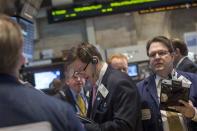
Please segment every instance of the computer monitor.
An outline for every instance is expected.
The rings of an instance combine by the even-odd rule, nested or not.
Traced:
[[[11,17],[11,18],[18,23],[21,27],[24,41],[23,52],[26,59],[26,60],[31,61],[33,60],[34,46],[34,24],[30,21],[19,16],[15,16]]]
[[[136,64],[129,64],[128,67],[128,75],[132,77],[134,77],[138,76],[139,72],[138,74],[138,65]]]
[[[35,88],[41,90],[49,88],[50,83],[56,78],[60,79],[60,70],[46,70],[48,71],[36,72],[34,74]]]

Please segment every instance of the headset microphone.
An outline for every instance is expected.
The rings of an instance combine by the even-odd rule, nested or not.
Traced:
[[[98,62],[98,58],[96,56],[92,56],[92,64],[95,64],[95,66]]]
[[[84,51],[84,55],[86,53],[90,58],[91,60],[90,61],[93,65],[93,69],[94,67],[92,74],[92,78],[95,79],[98,77],[97,74],[98,76],[97,72],[96,65],[98,62],[98,57],[93,55],[91,55],[91,53],[84,47],[81,49]]]

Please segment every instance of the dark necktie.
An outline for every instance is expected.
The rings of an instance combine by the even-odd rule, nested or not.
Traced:
[[[96,84],[94,87],[93,85],[92,98],[92,107],[93,107],[96,97],[97,88]]]

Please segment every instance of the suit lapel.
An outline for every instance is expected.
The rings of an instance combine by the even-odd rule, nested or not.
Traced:
[[[98,92],[94,103],[93,106],[92,111],[92,115],[91,115],[94,120],[95,114],[97,112],[95,112],[100,104],[103,100],[104,99],[100,92]]]
[[[184,58],[178,66],[177,69],[180,70],[184,70],[185,66],[185,63],[188,63],[186,62],[187,60],[186,61],[187,58],[188,57]]]
[[[65,91],[67,101],[73,106],[76,112],[77,112],[76,103],[76,102],[73,95],[72,94],[71,90],[70,90],[68,86]]]
[[[97,94],[93,105],[92,112],[92,117],[94,120],[95,114],[96,112],[103,101],[106,101],[104,100],[108,97],[107,96],[105,97],[103,96],[99,90],[98,89]],[[105,85],[105,88],[107,88],[107,91],[108,89]],[[101,85],[103,85],[102,82]],[[98,86],[98,88],[99,88],[99,87]]]
[[[150,79],[147,79],[146,84],[146,88],[148,92],[149,92],[155,103],[159,106],[159,102],[157,94],[157,87],[156,86],[155,79],[154,75],[153,75],[148,78]]]
[[[92,110],[91,118],[94,119],[96,111],[97,110],[99,105],[100,105],[102,101],[106,99],[106,97],[105,99],[99,91],[97,91],[96,99],[95,99]],[[107,86],[108,77],[110,73],[111,68],[110,70],[111,67],[109,65],[105,73],[101,82],[101,84],[103,84],[107,90],[109,90]]]
[[[88,100],[88,106],[87,117],[90,117],[92,110],[93,107],[92,106],[93,93],[93,89],[91,89]]]

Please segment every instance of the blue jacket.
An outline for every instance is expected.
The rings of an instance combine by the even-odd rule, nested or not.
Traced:
[[[141,98],[141,109],[150,109],[151,114],[151,118],[146,120],[142,120],[143,128],[144,131],[163,131],[163,127],[162,122],[160,111],[159,102],[158,100],[156,87],[155,80],[155,76],[153,75],[149,76],[149,77],[138,83],[137,84],[138,88]],[[190,89],[190,93],[189,97],[190,99],[193,103],[196,108],[197,106],[197,75],[189,73],[182,72],[178,72],[178,76],[182,75],[192,82],[191,88]],[[191,121],[192,120],[187,120],[188,127],[190,131],[197,131],[197,122]]]
[[[18,82],[17,79],[11,76],[4,74],[0,74],[0,127],[3,127],[23,124],[44,121],[48,121],[52,124],[53,130],[54,131],[84,131],[84,130],[81,126],[78,119],[74,117],[74,113],[71,108],[68,104],[56,99],[46,95],[38,90],[26,87]]]
[[[73,109],[75,112],[76,114],[78,111],[77,106],[78,106],[75,99],[69,86],[70,85],[65,84],[64,87],[54,96],[64,101],[69,103],[73,108]],[[84,96],[85,98],[83,99],[87,99],[85,95],[85,90],[84,92]]]

